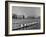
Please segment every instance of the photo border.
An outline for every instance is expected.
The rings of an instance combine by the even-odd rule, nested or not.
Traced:
[[[5,36],[13,36],[24,35],[30,35],[41,34],[45,34],[45,3],[37,2],[28,2],[22,1],[24,2],[20,1],[5,1]],[[43,32],[41,33],[32,33],[20,34],[13,34],[9,35],[8,32],[9,28],[8,30],[8,2],[12,2],[15,3],[13,2],[22,3],[34,4],[42,4],[43,6]]]

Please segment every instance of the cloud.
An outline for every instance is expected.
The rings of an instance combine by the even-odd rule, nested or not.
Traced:
[[[40,7],[18,7],[20,6],[16,7],[18,6],[13,6],[12,9],[12,13],[15,14],[20,15],[31,16],[40,16]]]

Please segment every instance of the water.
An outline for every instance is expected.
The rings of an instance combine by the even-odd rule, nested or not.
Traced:
[[[12,26],[13,30],[17,30],[15,29],[20,30],[27,30],[36,29],[40,29],[40,19],[13,19],[12,22]],[[34,22],[38,22],[35,24],[30,24],[28,23],[33,23]],[[24,26],[26,24],[27,27]],[[23,25],[23,26],[22,28],[21,25]],[[18,29],[19,28],[21,29]]]

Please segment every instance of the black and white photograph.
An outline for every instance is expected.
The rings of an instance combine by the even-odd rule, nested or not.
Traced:
[[[13,6],[12,9],[12,30],[32,30],[37,29],[35,30],[40,29],[40,7],[18,7],[20,6],[16,7],[18,6]]]
[[[7,32],[6,32],[6,35],[18,35],[19,34],[19,35],[23,35],[23,34],[25,35],[25,34],[44,34],[44,31],[45,29],[44,29],[45,25],[44,24],[45,21],[44,20],[45,17],[43,17],[45,12],[44,10],[46,10],[44,9],[46,7],[44,6],[45,4],[44,3],[36,3],[36,2],[17,2],[16,0],[15,2],[13,1],[13,2],[6,2],[6,6],[5,7],[6,7],[6,16],[8,16],[8,17],[6,17],[6,19],[7,20],[6,23],[8,24],[6,25],[6,30]],[[7,14],[7,13],[9,13]],[[7,19],[7,18],[9,18]],[[7,30],[8,30],[8,31]]]

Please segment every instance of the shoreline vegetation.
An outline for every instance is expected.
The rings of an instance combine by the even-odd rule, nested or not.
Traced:
[[[15,14],[11,17],[14,19],[39,19],[41,17],[39,16],[29,16],[19,15],[15,15]]]

